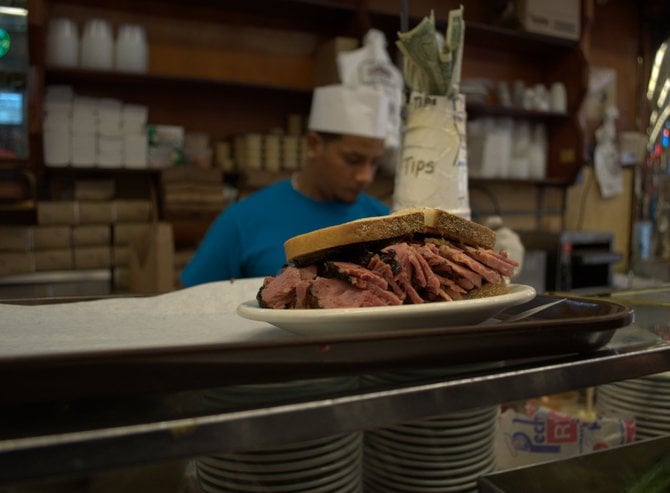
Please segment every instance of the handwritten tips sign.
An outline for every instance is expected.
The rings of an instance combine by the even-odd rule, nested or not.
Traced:
[[[465,102],[462,94],[455,98],[412,92],[407,107],[407,119],[404,135],[401,156],[396,170],[393,203],[394,210],[415,207],[430,207],[441,208],[469,219],[470,213],[468,193]]]

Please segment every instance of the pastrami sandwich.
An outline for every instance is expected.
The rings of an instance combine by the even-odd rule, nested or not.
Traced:
[[[508,281],[518,264],[507,256],[506,252],[493,251],[496,235],[493,230],[442,210],[425,208],[401,210],[391,215],[367,218],[313,231],[287,240],[284,245],[288,263],[277,276],[266,277],[257,295],[259,307],[279,309],[367,307],[449,301],[506,294]]]

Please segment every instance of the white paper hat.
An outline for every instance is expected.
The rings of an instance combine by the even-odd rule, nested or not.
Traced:
[[[342,85],[331,85],[315,88],[313,96],[311,110],[308,125],[309,130],[331,133],[362,136],[382,139],[386,137],[389,102],[386,96],[377,90],[366,86],[351,87]]]

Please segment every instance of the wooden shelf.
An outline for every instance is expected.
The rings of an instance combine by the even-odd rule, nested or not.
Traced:
[[[468,182],[474,185],[484,185],[492,183],[500,184],[539,187],[555,187],[562,188],[570,186],[572,184],[567,180],[556,178],[532,179],[497,178],[468,177]]]
[[[189,89],[204,90],[220,87],[225,88],[235,88],[249,90],[260,90],[276,92],[286,92],[310,95],[312,87],[284,85],[271,83],[250,83],[227,79],[219,79],[213,78],[158,74],[152,73],[136,73],[107,70],[93,70],[77,68],[69,68],[53,66],[47,66],[45,70],[45,80],[47,84],[71,84],[99,86],[120,85],[128,88],[133,87],[142,91],[157,87],[184,91]]]
[[[176,17],[181,19],[247,25],[295,29],[317,33],[326,36],[335,36],[347,29],[355,21],[360,1],[356,0],[252,0],[241,1],[227,0],[189,0],[187,7],[183,0],[64,0],[69,5],[111,11],[127,14],[171,19]]]
[[[82,167],[68,166],[66,167],[46,167],[45,172],[50,174],[59,175],[100,175],[104,176],[133,175],[159,175],[162,169],[152,168],[108,168],[92,166]]]
[[[521,120],[546,121],[544,122],[555,121],[559,122],[571,120],[573,116],[566,113],[530,110],[507,107],[496,105],[490,105],[478,103],[468,103],[466,107],[468,117],[474,118],[484,116],[506,117]]]
[[[549,50],[570,50],[575,49],[578,45],[577,41],[531,32],[506,28],[477,22],[466,22],[465,41],[466,45],[470,44],[474,44],[496,50],[511,50],[526,53],[545,53]]]

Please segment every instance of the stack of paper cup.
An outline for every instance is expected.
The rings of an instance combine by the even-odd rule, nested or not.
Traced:
[[[279,172],[281,169],[281,148],[282,136],[278,134],[268,134],[264,136],[264,167],[266,171],[273,172]]]
[[[259,170],[263,168],[263,139],[261,134],[248,133],[243,136],[243,157],[241,162],[245,168],[252,170]]]
[[[48,167],[63,167],[70,164],[71,156],[71,145],[70,132],[72,116],[72,101],[74,96],[71,86],[48,86],[45,95],[43,129],[44,161]]]
[[[85,68],[94,69],[113,69],[114,38],[111,26],[108,21],[98,18],[94,18],[87,21],[85,25],[80,47],[81,51],[81,66]]]
[[[73,103],[71,134],[72,151],[71,164],[76,167],[88,167],[93,166],[96,162],[97,153],[96,149],[97,115],[98,110],[97,103],[97,99],[88,97],[75,96]]]
[[[407,120],[401,157],[396,171],[393,204],[393,210],[416,207],[429,207],[440,208],[470,220],[468,187],[465,101],[462,95],[453,99],[442,96],[435,96],[412,92],[407,109]]]
[[[118,168],[122,166],[123,158],[123,143],[121,131],[121,125],[122,103],[120,100],[111,98],[100,98],[98,105],[97,150],[96,163],[98,166],[108,168]]]
[[[115,44],[115,68],[118,70],[132,72],[146,72],[148,55],[146,35],[143,27],[138,25],[130,24],[124,24],[119,27]]]
[[[79,37],[77,25],[71,19],[59,17],[49,20],[46,48],[46,61],[50,64],[60,66],[76,67],[79,62]]]
[[[144,168],[148,167],[148,141],[146,131],[148,113],[148,109],[145,105],[128,104],[124,104],[121,113],[121,126],[123,145],[123,166],[127,168]]]
[[[282,160],[283,168],[287,170],[296,170],[300,168],[302,161],[303,136],[299,135],[283,135]]]

